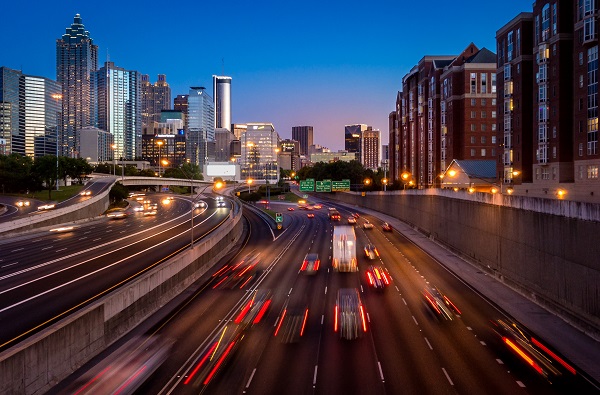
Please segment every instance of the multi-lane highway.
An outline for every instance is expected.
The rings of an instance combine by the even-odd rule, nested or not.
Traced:
[[[59,226],[0,241],[0,322],[0,348],[4,349],[15,344],[36,331],[52,323],[148,270],[190,243],[191,202],[182,197],[164,201],[166,195],[155,194],[144,199],[157,206],[156,215],[148,215],[148,211],[134,211],[135,206],[140,204],[134,201],[128,211],[128,216],[120,219],[100,218],[89,222]],[[206,197],[206,207],[194,209],[194,236],[199,239],[223,222],[229,213],[230,207],[218,207],[214,198]]]
[[[549,373],[540,360],[527,358],[528,349],[520,338],[498,329],[498,322],[512,322],[502,312],[396,231],[383,232],[380,219],[361,213],[356,225],[359,272],[336,273],[331,268],[332,225],[324,209],[311,211],[315,218],[309,218],[304,210],[286,211],[287,206],[274,204],[272,208],[285,213],[285,230],[274,237],[271,230],[260,217],[247,210],[249,237],[238,255],[222,262],[198,284],[195,292],[148,332],[136,334],[135,344],[164,344],[170,352],[139,359],[130,376],[114,374],[115,361],[134,350],[152,349],[156,346],[122,347],[55,388],[55,392],[94,393],[97,386],[113,380],[121,391],[136,389],[141,394],[233,393],[276,394],[332,394],[461,393],[510,394],[595,393],[599,391],[578,373],[572,374],[570,361],[553,359],[556,372]],[[340,288],[356,288],[362,302],[365,320],[359,329],[360,336],[353,340],[340,339],[340,332],[334,331],[336,296]],[[447,320],[425,297],[434,286],[453,303]],[[382,268],[392,279],[384,290],[371,288],[365,271],[372,265]],[[301,269],[306,253],[318,253],[321,263],[313,276]],[[370,242],[378,249],[379,257],[368,259],[362,249]],[[526,351],[524,357],[508,349],[506,340]],[[336,204],[344,223],[353,211]],[[135,377],[145,369],[152,372],[143,384]],[[363,229],[365,219],[376,225],[372,229]]]

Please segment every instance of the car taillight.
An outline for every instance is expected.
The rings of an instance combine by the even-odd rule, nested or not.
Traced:
[[[308,261],[306,260],[304,260],[301,267],[301,271],[305,271],[307,267],[308,263]]]

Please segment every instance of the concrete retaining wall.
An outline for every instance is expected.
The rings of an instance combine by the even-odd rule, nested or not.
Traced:
[[[141,277],[117,289],[108,295],[41,332],[0,354],[0,394],[42,394],[98,354],[164,305],[198,279],[225,255],[241,236],[243,229],[240,204],[236,202],[230,218],[211,235],[195,245],[193,250],[181,253],[153,269]]]
[[[406,222],[506,283],[528,297],[556,312],[586,332],[595,334],[600,333],[600,241],[600,221],[581,219],[580,213],[587,218],[594,217],[598,209],[590,205],[577,205],[578,209],[562,211],[550,206],[552,212],[577,214],[570,217],[545,213],[540,210],[528,210],[480,202],[477,198],[470,200],[412,191],[408,193],[388,194],[370,193],[365,196],[349,193],[341,193],[329,195],[335,199],[351,204],[376,210]],[[529,207],[548,206],[534,201]]]

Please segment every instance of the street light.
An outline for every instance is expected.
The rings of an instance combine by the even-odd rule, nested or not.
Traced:
[[[116,176],[116,152],[117,144],[113,143],[112,145],[111,143],[111,147],[113,151],[113,175]]]
[[[56,119],[56,171],[57,169],[56,189],[58,192],[59,188],[58,182],[59,174],[59,158],[58,160],[59,155],[58,148],[59,144],[58,139],[59,141],[58,130],[59,132],[58,125],[59,125],[58,120],[58,114],[57,112]],[[52,94],[51,97],[56,100],[56,103],[58,107],[58,101],[62,99],[62,94]]]
[[[251,185],[253,181],[251,178],[248,178],[247,180],[248,188],[248,192],[250,195],[251,191]]]
[[[387,178],[383,178],[382,180],[383,186],[383,190],[386,191],[386,189],[388,182]]]
[[[158,177],[162,176],[161,175],[161,148],[165,141],[159,140],[155,142],[157,144],[159,148],[158,157],[159,168],[158,169]]]
[[[401,175],[401,179],[403,180],[404,186],[404,190],[406,190],[407,181],[409,182],[407,183],[411,186],[413,185],[413,181],[409,179],[411,178],[411,172],[403,172]]]

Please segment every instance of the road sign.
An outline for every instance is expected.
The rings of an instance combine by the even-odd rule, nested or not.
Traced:
[[[299,191],[302,192],[313,192],[315,189],[315,180],[311,178],[303,180],[300,180]]]
[[[276,223],[281,223],[283,222],[283,218],[282,213],[276,213],[275,215]]]
[[[282,224],[280,223],[277,224],[277,229],[280,230],[282,229]]]
[[[340,181],[332,181],[332,185],[331,188],[333,192],[337,192],[350,191],[350,180],[348,179],[344,179]]]
[[[331,192],[332,188],[332,184],[331,180],[323,180],[321,181],[316,181],[316,192]]]

